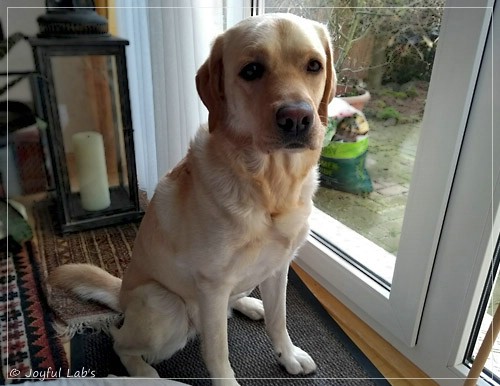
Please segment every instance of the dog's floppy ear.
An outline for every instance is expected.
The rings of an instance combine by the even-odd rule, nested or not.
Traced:
[[[211,52],[209,57],[197,72],[196,79],[196,85],[199,96],[209,111],[209,131],[211,132],[222,122],[225,108],[224,103],[224,90],[223,67],[222,55],[223,47],[223,37],[221,34],[215,41],[212,47]]]
[[[325,26],[318,27],[320,36],[323,42],[324,47],[327,59],[325,67],[326,73],[326,78],[325,87],[323,95],[318,111],[320,117],[323,124],[326,126],[328,122],[328,106],[334,97],[336,90],[336,75],[334,66],[333,55],[333,51],[331,41],[328,30]]]

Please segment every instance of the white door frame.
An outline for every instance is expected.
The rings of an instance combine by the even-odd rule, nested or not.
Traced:
[[[466,342],[470,333],[474,315],[491,257],[492,232],[498,231],[498,221],[493,222],[498,211],[498,189],[500,164],[498,159],[492,159],[492,151],[500,151],[497,137],[492,138],[492,105],[488,101],[492,94],[492,53],[491,40],[486,44],[494,1],[484,0],[475,2],[473,8],[467,0],[448,1],[442,21],[438,51],[436,55],[402,233],[391,290],[386,290],[316,240],[311,236],[297,258],[297,263],[412,361],[433,377],[462,377],[466,369],[461,364]],[[494,93],[498,96],[498,86]]]

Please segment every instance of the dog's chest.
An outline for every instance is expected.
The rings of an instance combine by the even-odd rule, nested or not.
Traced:
[[[244,231],[243,235],[248,237],[250,241],[250,246],[252,245],[251,240],[255,240],[255,245],[263,247],[269,244],[273,245],[277,244],[286,249],[294,249],[297,247],[296,243],[302,236],[303,230],[307,225],[312,206],[310,202],[298,202],[285,210],[276,210],[272,211],[266,210],[255,210],[250,213],[247,218],[242,221]]]
[[[248,233],[241,236],[242,243],[241,247],[234,250],[233,259],[233,271],[236,287],[233,292],[238,293],[251,289],[273,274],[277,269],[289,264],[296,250],[304,241],[309,230],[308,223],[309,208],[303,206],[289,212],[275,215],[268,214],[267,219],[258,221],[256,216],[252,223],[246,225],[255,227],[260,224],[260,230],[246,228]],[[247,237],[253,233],[258,236],[251,238]]]

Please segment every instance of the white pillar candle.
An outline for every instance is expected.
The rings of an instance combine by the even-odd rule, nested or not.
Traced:
[[[107,208],[111,204],[106,165],[103,138],[100,133],[92,131],[85,131],[73,135],[72,140],[80,191],[80,196],[82,207],[88,211],[97,211]]]

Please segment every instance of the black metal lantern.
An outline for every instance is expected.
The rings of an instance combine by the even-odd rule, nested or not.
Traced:
[[[126,40],[111,36],[107,32],[107,21],[95,13],[93,8],[68,7],[68,3],[77,6],[90,1],[66,0],[60,2],[64,8],[54,7],[54,1],[47,3],[47,14],[39,18],[41,32],[38,37],[30,39],[40,80],[40,93],[48,126],[48,141],[51,158],[61,232],[70,232],[140,219],[142,215],[139,202],[126,64],[125,52]]]

